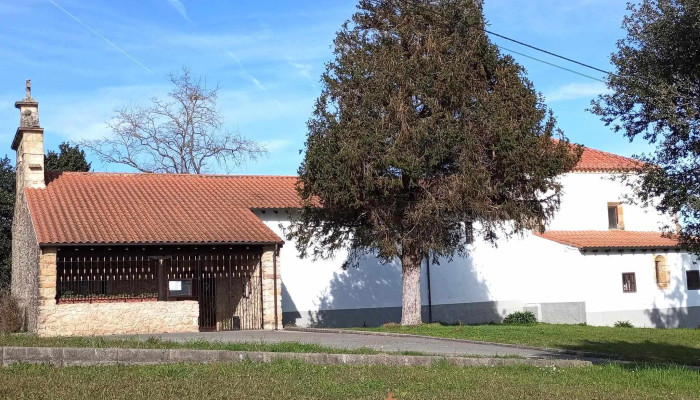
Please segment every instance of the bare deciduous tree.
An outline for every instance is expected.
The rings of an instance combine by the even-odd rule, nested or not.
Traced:
[[[222,167],[227,170],[232,166],[239,166],[249,160],[254,160],[266,153],[265,149],[257,143],[237,133],[225,130],[222,117],[216,106],[219,87],[208,89],[202,86],[200,79],[192,78],[189,69],[184,68],[178,73],[170,74],[170,80],[174,87],[166,99],[152,98],[150,106],[129,105],[117,110],[114,118],[107,122],[114,135],[98,139],[81,141],[79,145],[95,153],[102,162],[127,165],[142,172],[167,173],[201,173],[210,172],[214,166]]]

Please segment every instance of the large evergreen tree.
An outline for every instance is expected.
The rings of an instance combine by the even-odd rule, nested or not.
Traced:
[[[357,262],[362,255],[372,252],[385,261],[401,260],[403,276],[402,324],[421,323],[420,264],[427,257],[451,256],[462,250],[475,233],[494,243],[499,235],[508,235],[543,226],[558,206],[560,187],[554,177],[574,167],[581,151],[564,140],[551,140],[556,124],[522,69],[510,56],[503,56],[485,35],[481,3],[473,0],[362,0],[351,20],[345,23],[334,41],[334,60],[328,63],[322,78],[324,87],[308,125],[306,149],[300,172],[299,192],[303,201],[301,216],[293,223],[287,237],[296,240],[301,255],[327,256],[344,246],[350,249],[349,265]]]
[[[11,230],[15,198],[15,169],[14,164],[6,155],[0,162],[0,290],[10,285],[11,255]]]
[[[618,51],[610,56],[617,72],[608,76],[608,85],[613,93],[602,96],[594,102],[592,110],[617,132],[621,132],[631,140],[639,136],[656,145],[655,152],[638,157],[645,165],[641,179],[630,180],[638,198],[646,205],[655,206],[663,213],[678,214],[680,218],[682,243],[693,251],[700,253],[700,0],[643,0],[640,5],[628,5],[629,14],[622,23],[628,35],[617,43]],[[675,232],[676,226],[666,226],[669,232]]]

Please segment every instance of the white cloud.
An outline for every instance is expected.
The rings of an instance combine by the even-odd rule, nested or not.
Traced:
[[[177,0],[167,0],[168,3],[186,20],[191,23],[193,23],[188,16],[186,9],[184,5],[181,1]]]
[[[107,43],[128,58],[148,72],[152,73],[153,71],[121,47],[116,44],[106,37],[92,28],[67,10],[57,4],[52,0],[46,0],[51,4],[70,18]]]
[[[311,114],[314,98],[296,94],[289,94],[284,98],[271,98],[263,93],[240,90],[220,90],[218,103],[227,124],[235,124],[251,126],[270,121],[297,119],[300,115],[305,117]]]
[[[147,105],[152,97],[165,98],[170,87],[166,85],[145,85],[139,86],[106,87],[93,92],[54,96],[43,96],[40,102],[45,105],[40,112],[41,123],[50,133],[72,141],[102,137],[111,133],[106,122],[113,117],[116,109],[130,104]],[[309,115],[314,99],[301,96],[290,96],[280,99],[266,97],[262,93],[239,90],[219,90],[218,106],[227,126],[235,130],[242,125],[246,129],[240,133],[247,135],[249,130],[262,123],[278,120],[288,121],[302,115]],[[281,149],[290,143],[287,139],[280,139],[268,136],[260,139],[265,141],[270,151]],[[3,109],[8,111],[8,115],[13,115],[14,110],[7,106]]]
[[[149,98],[156,96],[163,96],[168,90],[168,86],[138,86],[106,87],[91,93],[87,93],[53,96],[42,96],[41,103],[47,106],[40,108],[40,117],[42,126],[48,131],[71,141],[77,141],[83,139],[92,139],[111,134],[106,122],[113,117],[116,109],[129,104],[146,104]]]
[[[259,89],[263,91],[267,90],[265,86],[253,75],[249,73],[240,60],[232,51],[227,51],[227,53],[237,64],[241,73],[249,80]]]
[[[269,153],[273,153],[282,149],[290,145],[292,140],[286,139],[272,139],[260,141],[260,145],[262,145]]]
[[[293,67],[304,77],[308,79],[311,79],[312,66],[310,64],[306,64],[295,62],[289,59],[288,64]]]
[[[586,99],[592,99],[598,95],[608,93],[610,92],[606,85],[602,83],[571,83],[559,87],[544,94],[545,100],[549,102],[562,101],[585,98]]]

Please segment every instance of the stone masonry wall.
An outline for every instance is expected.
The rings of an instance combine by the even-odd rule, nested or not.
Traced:
[[[199,305],[197,301],[156,301],[56,304],[56,248],[43,248],[39,257],[39,273],[38,284],[39,288],[38,315],[35,331],[42,336],[97,335],[120,334],[140,334],[178,332],[198,332]]]
[[[38,105],[30,94],[30,89],[28,85],[26,98],[14,106],[20,108],[20,126],[17,130],[13,146],[16,146],[16,161],[15,204],[12,226],[12,265],[11,292],[18,302],[24,316],[23,328],[30,331],[36,330],[37,320],[38,294],[38,268],[40,251],[36,233],[34,229],[25,195],[24,188],[45,188],[44,175],[44,160],[43,129],[39,127],[38,114]]]
[[[281,299],[282,297],[279,255],[275,253],[275,246],[264,246],[262,255],[263,281],[262,285],[263,295],[263,329],[267,330],[278,329],[282,328],[282,308]],[[277,325],[275,325],[275,292],[276,290],[277,310]],[[277,257],[276,274],[276,280],[274,269],[274,258]]]
[[[41,336],[80,336],[122,334],[142,334],[180,332],[195,332],[199,330],[198,325],[199,307],[197,301],[145,301],[140,302],[79,303],[75,304],[44,304],[39,307],[39,317],[37,333]]]
[[[38,299],[38,275],[40,251],[35,231],[33,226],[24,194],[23,189],[19,188],[20,192],[16,198],[12,228],[12,257],[11,290],[24,314],[24,329],[31,331],[36,331]]]

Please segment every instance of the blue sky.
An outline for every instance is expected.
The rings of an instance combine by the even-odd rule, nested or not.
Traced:
[[[24,96],[24,79],[32,78],[34,96],[40,103],[40,123],[45,129],[46,149],[55,149],[61,141],[98,137],[109,133],[105,124],[117,107],[131,103],[145,104],[150,97],[163,95],[169,90],[167,74],[188,65],[194,74],[221,87],[219,104],[228,128],[266,144],[269,156],[232,172],[248,174],[294,174],[300,161],[306,130],[306,123],[320,89],[319,77],[331,55],[331,45],[335,33],[355,10],[356,1],[264,1],[124,0],[120,1],[36,0],[16,1],[0,0],[0,121],[0,136],[7,154],[20,117],[12,104]],[[611,69],[608,58],[623,32],[620,28],[626,2],[619,0],[485,0],[485,15],[493,31],[605,69]],[[529,59],[516,54],[514,58],[524,65],[537,90],[543,93],[561,128],[571,140],[592,147],[624,155],[639,153],[647,148],[640,142],[630,143],[604,126],[598,118],[585,111],[592,98],[606,89],[603,84]],[[493,36],[493,42],[510,49],[597,76],[601,75]],[[94,162],[93,169],[100,171],[122,171],[126,168]]]

